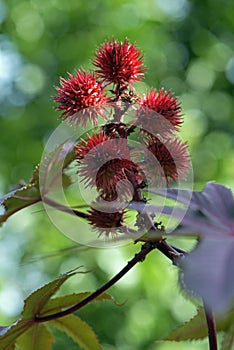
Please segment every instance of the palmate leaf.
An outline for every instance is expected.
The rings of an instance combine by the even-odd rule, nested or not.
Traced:
[[[74,315],[68,315],[70,316],[63,317],[50,322],[51,326],[55,327],[61,331],[66,332],[68,336],[72,338],[74,342],[78,344],[82,349],[87,350],[101,350],[101,345],[100,345],[96,335],[88,324],[80,319],[80,318]]]
[[[49,322],[49,326],[50,325],[66,333],[70,337],[83,349],[88,350],[97,350],[102,349],[95,334],[89,325],[76,316],[70,315]],[[63,296],[50,299],[46,305],[43,308],[40,313],[41,316],[50,315],[54,313],[58,312],[75,304],[81,301],[87,297],[92,293],[88,292],[84,292],[82,293],[75,293],[68,295]],[[97,297],[94,301],[113,300],[111,296],[105,293]]]
[[[225,237],[221,238],[220,236],[212,239],[211,238],[201,239],[196,248],[182,259],[179,265],[181,270],[180,275],[180,280],[182,287],[190,293],[198,297],[202,298],[206,305],[217,313],[222,314],[228,311],[229,308],[233,306],[234,294],[234,239]]]
[[[79,302],[90,295],[91,292],[76,293],[68,295],[52,298],[66,280],[79,272],[71,271],[63,275],[35,291],[25,299],[25,303],[21,319],[16,323],[11,326],[0,327],[0,350],[13,350],[16,343],[20,350],[37,350],[44,349],[48,350],[52,349],[53,337],[47,326],[51,325],[60,330],[67,333],[82,349],[89,350],[97,350],[101,349],[100,345],[96,336],[92,329],[83,321],[74,315],[69,315],[65,317],[59,318],[49,322],[39,323],[35,321],[35,316],[40,314],[41,317],[59,312]],[[105,293],[104,293],[93,300],[95,301],[108,300],[114,300],[111,296]]]
[[[180,226],[175,230],[175,234],[187,232],[189,233],[195,230],[200,233],[200,241],[196,248],[181,261],[181,285],[188,291],[202,298],[206,304],[217,313],[223,314],[233,305],[234,299],[234,259],[234,198],[232,192],[225,186],[213,183],[208,183],[202,192],[193,193],[190,209],[186,214],[182,221]]]
[[[74,342],[78,344],[82,349],[89,350],[102,350],[97,337],[90,326],[75,315],[68,315],[70,316],[63,317],[50,322],[49,324],[54,327],[66,333],[70,337],[72,338]],[[58,312],[75,304],[81,301],[87,297],[92,293],[90,292],[84,292],[80,293],[75,293],[68,295],[63,296],[50,299],[46,305],[42,308],[40,315],[43,316],[52,314]],[[103,293],[93,301],[114,300],[109,294]]]
[[[75,293],[50,299],[47,303],[42,309],[40,313],[41,316],[43,316],[61,311],[62,309],[70,307],[75,304],[79,302],[87,297],[92,293],[90,292],[84,292],[80,293]],[[109,300],[114,301],[113,297],[106,293],[104,293],[100,295],[93,301],[100,301]]]
[[[75,274],[75,272],[71,272],[63,275],[55,280],[45,285],[34,292],[26,298],[23,312],[22,313],[22,318],[16,323],[11,326],[1,327],[1,334],[0,338],[1,350],[6,350],[10,349],[15,343],[19,336],[20,336],[31,328],[36,326],[34,318],[40,311],[48,301],[61,286],[66,280]]]
[[[207,335],[207,327],[205,313],[203,308],[199,308],[198,312],[194,317],[172,332],[167,336],[162,339],[164,340],[175,341],[196,340],[205,338]],[[234,309],[225,315],[221,317],[216,317],[216,327],[218,332],[223,331],[229,333],[231,328],[233,328],[234,320]]]
[[[71,272],[64,274],[58,278],[40,288],[27,297],[24,303],[24,308],[22,314],[22,319],[25,320],[30,319],[34,319],[34,316],[40,313],[40,312],[44,307],[52,296],[56,293],[65,281],[72,276],[73,276],[78,272]]]
[[[48,350],[52,350],[52,347],[54,340],[53,336],[51,332],[48,327],[42,324],[35,323],[30,329],[25,332],[17,339],[16,343],[20,350],[41,350],[43,349]]]
[[[56,181],[60,180],[64,189],[72,183],[70,176],[69,177],[65,172],[66,169],[73,160],[74,158],[74,150],[72,144],[67,145],[62,144],[52,152],[45,157],[40,164],[36,166],[33,172],[32,177],[29,183],[22,185],[18,188],[10,192],[4,196],[0,200],[0,206],[2,206],[4,210],[3,214],[0,215],[0,225],[6,221],[10,216],[19,211],[42,200],[41,189],[45,194],[44,184],[42,183],[39,187],[39,175],[42,176],[42,180],[44,180],[46,184],[46,192],[54,186],[56,187]],[[50,171],[51,167],[53,167],[53,171]],[[55,173],[57,169],[58,173]]]
[[[30,183],[21,187],[21,188],[15,190],[6,195],[0,199],[0,205],[3,206],[4,212],[4,213],[0,215],[0,224],[1,224],[6,221],[9,217],[20,210],[25,208],[38,202],[41,200],[41,197],[39,189],[38,184],[37,182],[33,183]]]
[[[184,204],[188,209],[184,208],[172,208],[166,207],[161,211],[166,215],[171,215],[178,219],[180,217],[182,218],[179,226],[173,231],[171,235],[179,235],[188,236],[195,235],[199,236],[199,243],[195,249],[184,257],[180,262],[179,266],[181,270],[180,279],[182,287],[190,293],[203,299],[207,306],[217,313],[222,314],[226,312],[232,307],[234,300],[234,202],[234,198],[230,189],[220,184],[209,182],[201,192],[193,192],[186,190],[182,190],[168,189],[166,195],[169,198]],[[150,210],[156,213],[158,208],[151,206]],[[160,191],[152,190],[153,193],[160,193]]]
[[[149,191],[164,196],[185,205],[185,209],[177,208],[174,212],[165,207],[165,215],[173,215],[177,219],[177,212],[180,216],[184,211],[184,215],[180,225],[172,234],[183,234],[188,235],[191,233],[198,232],[202,238],[222,236],[230,236],[234,237],[232,229],[234,225],[234,198],[230,189],[223,185],[212,182],[208,182],[201,192],[181,189],[167,189],[167,191],[153,190]]]

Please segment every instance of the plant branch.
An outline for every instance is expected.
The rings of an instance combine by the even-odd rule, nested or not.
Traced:
[[[49,315],[42,316],[39,314],[35,314],[35,322],[40,323],[56,319],[61,317],[66,316],[78,310],[86,305],[92,301],[115,284],[119,280],[128,272],[139,262],[142,262],[149,253],[153,250],[157,248],[158,242],[147,242],[141,247],[141,251],[136,254],[119,273],[118,273],[110,280],[86,298],[69,308],[59,312]]]
[[[209,345],[209,349],[212,350],[218,350],[217,340],[216,325],[215,318],[213,313],[211,309],[204,303],[204,307],[206,318],[207,325],[208,331]]]
[[[165,239],[160,239],[162,240],[158,241],[157,249],[162,253],[168,258],[171,260],[174,265],[177,265],[179,260],[184,256],[185,252],[181,253],[183,252],[178,248],[170,245]]]
[[[157,241],[157,246],[156,248],[160,251],[167,257],[176,265],[179,258],[187,253],[182,250],[167,243],[162,237],[158,237]],[[82,218],[87,219],[87,214],[78,210],[71,208],[68,207],[58,203],[47,197],[44,197],[43,200],[46,204],[57,209],[67,213],[70,214],[75,215]],[[149,221],[148,222],[148,225],[152,226],[152,230],[157,230],[152,219],[147,213],[144,214],[145,220]],[[135,189],[135,195],[139,200],[139,194],[138,189]],[[149,242],[149,240],[145,241],[142,238],[136,241],[146,242]]]
[[[49,197],[44,196],[42,200],[43,200],[43,202],[52,207],[58,209],[56,210],[60,210],[69,214],[75,215],[82,218],[87,219],[87,214],[76,209],[71,208],[63,205],[54,201],[53,200],[48,198]]]

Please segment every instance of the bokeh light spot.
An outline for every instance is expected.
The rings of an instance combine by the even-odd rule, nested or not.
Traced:
[[[164,14],[169,16],[175,19],[179,20],[184,18],[188,15],[190,8],[189,4],[187,0],[173,0],[175,1],[167,0],[157,0],[157,4],[164,13]]]
[[[182,130],[182,135],[184,139],[198,137],[200,137],[206,132],[207,128],[207,121],[202,111],[198,109],[190,109],[186,111],[186,117],[184,120],[184,124]]]
[[[209,62],[216,71],[224,71],[225,69],[225,67],[228,61],[232,55],[232,51],[230,47],[224,44],[225,43],[218,42],[210,47],[208,51],[207,57],[209,61]]]
[[[130,4],[124,4],[121,8],[116,11],[114,18],[116,26],[120,27],[118,28],[131,29],[135,28],[139,25],[139,21],[138,12],[136,6],[132,3]],[[131,20],[129,20],[129,14],[131,14]]]
[[[0,38],[0,85],[4,83],[4,87],[6,87],[5,83],[6,84],[12,81],[13,78],[17,72],[20,66],[21,62],[20,56],[19,55],[16,51],[13,45],[3,36],[1,37]]]
[[[168,43],[163,50],[167,60],[168,68],[170,70],[175,71],[182,70],[187,63],[188,61],[188,51],[185,45],[184,45],[179,42],[174,41],[169,43]]]
[[[205,91],[210,89],[212,86],[214,82],[215,78],[215,74],[211,67],[205,61],[201,60],[196,60],[190,64],[187,74],[187,81],[190,86],[194,89],[197,90],[201,90]]]
[[[19,290],[15,289],[15,287],[10,285],[4,288],[0,293],[0,310],[9,316],[14,316],[18,314],[22,310],[23,304],[23,296]]]
[[[217,121],[221,119],[223,120],[227,120],[232,118],[232,115],[234,106],[234,102],[232,97],[226,93],[222,91],[215,91],[210,94],[207,94],[205,100],[204,98],[203,107],[203,108],[206,114],[207,113],[210,118]]]
[[[160,86],[164,87],[167,91],[171,90],[176,92],[177,95],[181,95],[185,88],[185,84],[184,83],[181,79],[176,76],[168,76],[168,77],[164,79],[160,85]]]
[[[24,40],[30,42],[34,42],[39,40],[43,34],[44,32],[44,23],[39,13],[33,9],[29,7],[23,6],[25,4],[22,4],[22,6],[17,6],[12,12],[12,16],[16,26],[16,30],[19,36]]]
[[[42,69],[39,67],[35,65],[31,64],[26,64],[20,71],[16,81],[17,88],[24,93],[25,93],[30,96],[40,93],[44,86],[46,81],[45,75]]]
[[[216,159],[220,159],[224,157],[225,154],[228,154],[231,148],[232,144],[231,137],[227,133],[219,131],[213,131],[215,132],[210,132],[206,137],[203,142],[203,145],[204,149],[208,150]]]
[[[206,181],[204,180],[209,179],[211,180],[216,179],[216,176],[218,168],[218,163],[213,151],[206,149],[202,144],[200,148],[192,157],[193,167],[195,170],[195,179],[198,181]]]

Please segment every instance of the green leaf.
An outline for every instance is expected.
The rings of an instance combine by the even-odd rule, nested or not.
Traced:
[[[98,340],[96,335],[88,324],[80,319],[80,318],[74,315],[70,315],[65,317],[64,317],[51,321],[50,322],[51,326],[55,327],[60,330],[64,332],[66,332],[67,335],[72,338],[74,342],[78,344],[82,349],[87,350],[101,350],[101,346]]]
[[[22,313],[22,317],[24,320],[27,319],[32,319],[37,314],[39,314],[42,309],[46,304],[50,298],[54,295],[65,281],[69,278],[77,273],[78,272],[70,272],[60,276],[60,277],[51,282],[47,284],[35,291],[25,300],[24,309]]]
[[[18,211],[29,206],[38,202],[41,200],[40,192],[37,183],[32,183],[25,185],[18,189],[13,191],[1,198],[0,203],[0,205],[4,207],[4,212],[0,217],[0,224],[1,224],[6,221],[9,217]]]
[[[43,307],[40,313],[41,316],[43,316],[61,311],[62,309],[70,307],[86,298],[87,297],[92,293],[90,292],[83,292],[81,293],[76,293],[50,299],[47,304]],[[96,301],[109,300],[113,300],[113,298],[109,294],[103,293],[95,299],[93,300]]]
[[[205,314],[203,308],[200,308],[195,316],[190,320],[186,322],[163,339],[164,340],[182,341],[185,340],[196,340],[205,338],[207,335],[207,328]],[[216,325],[217,331],[224,331],[228,330],[234,321],[234,309],[227,313],[226,315],[216,319]]]
[[[32,325],[32,321],[19,321],[16,323],[9,327],[5,327],[6,332],[1,336],[0,337],[0,342],[1,346],[0,349],[3,350],[10,350],[14,348],[14,345],[18,337],[29,329]]]
[[[1,350],[11,350],[11,348],[15,343],[18,337],[27,331],[27,334],[19,342],[23,350],[29,348],[25,347],[22,347],[22,342],[28,342],[31,336],[39,337],[42,332],[45,336],[45,342],[52,343],[51,337],[49,336],[47,330],[46,332],[42,326],[42,329],[38,328],[38,323],[35,323],[34,320],[35,315],[40,313],[41,309],[45,306],[48,301],[58,290],[65,281],[69,278],[77,273],[72,271],[62,275],[58,278],[35,291],[25,299],[24,308],[22,314],[22,319],[12,326],[0,327],[0,338]],[[41,349],[47,349],[47,347],[41,347]],[[35,349],[32,347],[28,349]],[[32,328],[29,332],[29,328]]]
[[[19,346],[20,350],[40,350],[44,349],[47,350],[51,350],[54,339],[52,334],[50,330],[45,325],[36,323],[36,324],[32,327],[26,332],[20,336],[16,342],[17,345]]]
[[[47,155],[40,164],[36,166],[33,172],[32,177],[29,183],[21,185],[20,187],[10,192],[4,196],[0,200],[0,204],[4,209],[4,213],[0,217],[0,225],[6,221],[10,216],[19,211],[42,200],[40,190],[42,189],[44,194],[47,190],[57,186],[57,182],[61,179],[61,181],[63,188],[70,186],[72,182],[71,177],[64,173],[64,171],[74,159],[74,150],[71,144],[62,144],[52,152]],[[39,172],[40,174],[40,182],[45,183],[46,190],[43,188],[43,183],[39,189]],[[53,168],[51,172],[51,167]]]
[[[91,293],[84,293],[76,294],[55,298],[51,300],[50,299],[67,279],[76,274],[77,272],[72,271],[62,275],[58,278],[35,291],[25,299],[24,309],[22,313],[22,319],[11,326],[0,327],[0,350],[13,350],[15,342],[24,350],[33,349],[51,349],[53,338],[47,329],[39,323],[35,323],[34,319],[35,315],[40,313],[43,308],[44,313],[60,311],[62,308],[71,306]],[[112,298],[107,294],[103,294],[95,300],[111,300]],[[94,336],[92,330],[90,331],[91,339],[94,344],[98,341]],[[84,343],[89,344],[84,336]],[[80,341],[82,344],[82,335]]]

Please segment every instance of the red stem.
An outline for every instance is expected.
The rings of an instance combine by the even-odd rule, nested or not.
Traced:
[[[38,323],[46,322],[47,321],[54,320],[61,317],[66,316],[78,310],[92,301],[112,286],[119,280],[131,269],[139,262],[143,261],[148,254],[153,250],[157,248],[157,242],[154,243],[148,242],[142,246],[141,251],[134,256],[121,271],[117,274],[110,280],[86,298],[69,308],[59,312],[49,315],[44,316],[40,316],[40,314],[35,315],[35,317],[34,321]]]
[[[204,303],[204,307],[206,318],[207,325],[208,331],[209,345],[209,349],[212,350],[218,350],[217,339],[216,324],[214,315],[211,309]]]

